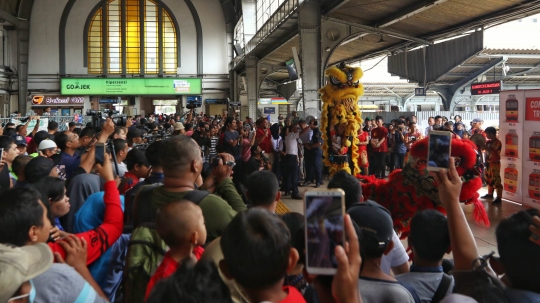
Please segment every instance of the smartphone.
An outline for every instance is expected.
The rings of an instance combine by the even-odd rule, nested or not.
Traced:
[[[447,169],[449,166],[451,151],[451,137],[452,133],[447,131],[432,131],[429,133],[428,152],[428,160],[427,171],[439,171],[442,169]]]
[[[344,200],[345,194],[341,189],[334,189],[318,190],[308,190],[304,195],[305,231],[306,244],[305,249],[307,270],[309,274],[334,275],[337,270],[337,262],[334,251],[337,245],[343,245],[344,241],[344,224],[345,204]]]
[[[104,164],[105,158],[105,147],[104,143],[98,143],[100,142],[96,143],[95,144],[95,161],[100,164]]]

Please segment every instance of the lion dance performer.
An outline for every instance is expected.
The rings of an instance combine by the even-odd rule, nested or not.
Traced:
[[[328,79],[327,85],[319,90],[322,102],[322,113],[321,117],[322,129],[324,164],[330,168],[330,176],[340,170],[344,170],[355,175],[360,174],[360,169],[358,165],[358,159],[359,155],[356,147],[359,143],[358,134],[362,122],[361,115],[357,102],[364,92],[360,79],[363,75],[362,69],[355,67],[351,67],[343,63],[329,68],[324,72]]]

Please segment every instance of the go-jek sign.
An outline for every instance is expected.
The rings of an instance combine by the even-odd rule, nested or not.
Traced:
[[[202,80],[199,78],[110,78],[65,78],[61,80],[61,95],[114,95],[118,96],[125,95],[202,95]]]

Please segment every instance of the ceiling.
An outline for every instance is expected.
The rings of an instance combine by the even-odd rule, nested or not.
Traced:
[[[355,29],[355,35],[348,37],[347,41],[336,48],[329,59],[329,64],[335,64],[343,61],[352,62],[368,59],[391,53],[402,52],[420,45],[417,40],[422,39],[431,42],[461,35],[468,32],[497,25],[514,20],[520,19],[540,12],[540,0],[380,0],[349,0],[324,15],[322,22],[339,22]],[[291,47],[295,47],[300,51],[298,29],[290,28],[287,34],[291,37],[285,43],[273,46],[273,50],[265,53],[264,57],[259,57],[260,61],[283,66],[291,57]],[[321,33],[324,47],[326,33]],[[291,35],[292,30],[296,30],[296,35]],[[368,32],[366,26],[372,27]]]

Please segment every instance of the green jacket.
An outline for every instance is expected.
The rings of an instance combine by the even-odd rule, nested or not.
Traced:
[[[231,179],[227,179],[216,186],[216,194],[210,194],[203,199],[199,204],[202,210],[205,222],[207,233],[207,239],[206,243],[209,243],[216,238],[220,237],[227,226],[232,220],[238,212],[245,211],[247,208],[239,194],[237,192]],[[187,192],[167,192],[162,185],[153,190],[152,201],[152,207],[154,211],[167,203],[181,200]]]

